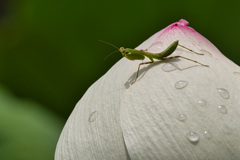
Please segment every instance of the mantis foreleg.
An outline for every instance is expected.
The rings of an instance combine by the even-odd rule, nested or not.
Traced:
[[[149,61],[151,62],[147,62],[141,63],[139,64],[136,78],[134,81],[134,82],[131,83],[132,86],[136,81],[138,77],[140,66],[140,65],[149,64],[153,63],[155,61]]]

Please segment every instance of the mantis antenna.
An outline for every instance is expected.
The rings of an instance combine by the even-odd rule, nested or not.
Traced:
[[[104,58],[104,60],[112,54],[119,51],[119,48],[112,44],[101,40],[97,40],[104,43],[105,43],[114,47],[118,49],[118,50],[115,51],[111,53]]]
[[[101,40],[97,40],[99,41],[110,45],[118,49],[119,49],[119,48],[112,44]]]
[[[104,58],[104,60],[112,54],[119,51],[120,50],[117,50],[113,52],[108,55]]]

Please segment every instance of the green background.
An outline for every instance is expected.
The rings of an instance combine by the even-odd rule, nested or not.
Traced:
[[[168,25],[181,19],[186,19],[191,27],[207,38],[227,57],[236,63],[240,64],[239,54],[240,18],[239,2],[230,0],[221,2],[216,0],[188,1],[173,0],[169,1],[153,0],[144,1],[110,0],[101,1],[93,0],[70,0],[66,1],[52,0],[16,0],[6,1],[2,0],[0,5],[0,87],[0,121],[0,159],[14,159],[23,160],[42,159],[47,160],[53,159],[56,144],[65,122],[76,104],[88,88],[92,84],[105,73],[122,57],[120,53],[112,55],[104,61],[104,57],[116,49],[97,40],[105,40],[117,46],[134,48],[152,35]]]

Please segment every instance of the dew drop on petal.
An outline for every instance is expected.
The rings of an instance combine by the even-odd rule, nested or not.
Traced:
[[[174,56],[177,55],[181,55],[183,51],[183,49],[182,48],[178,48],[170,55]]]
[[[162,66],[163,71],[168,72],[172,71],[177,69],[176,65],[172,63],[166,63],[166,64]]]
[[[183,122],[184,121],[186,120],[187,116],[184,114],[182,114],[178,116],[178,120]]]
[[[210,131],[204,131],[204,137],[208,139],[212,138],[212,135]]]
[[[186,135],[189,140],[189,141],[194,142],[198,142],[200,138],[200,137],[197,133],[193,132],[190,132],[186,134]]]
[[[229,135],[231,135],[233,132],[231,128],[227,126],[224,126],[223,128],[223,132]]]
[[[199,100],[198,103],[199,101],[200,106],[205,107],[207,103],[207,101],[203,100]]]
[[[96,119],[98,115],[98,113],[99,112],[95,111],[94,112],[93,111],[89,117],[88,121],[90,122],[94,122]]]
[[[233,72],[234,75],[240,77],[240,73],[238,72]]]
[[[219,105],[218,108],[221,113],[226,114],[227,112],[227,110],[225,106],[223,105]]]
[[[227,99],[229,99],[229,94],[227,90],[222,88],[218,88],[218,90],[217,88],[218,92],[222,98]]]
[[[161,42],[155,42],[157,43],[153,43],[147,50],[149,52],[154,53],[158,53],[162,51],[163,49],[163,43]]]
[[[201,49],[200,52],[204,54],[204,56],[212,57],[212,54],[209,52],[203,49]]]
[[[187,86],[188,84],[188,82],[183,80],[176,82],[174,86],[176,89],[181,89]]]

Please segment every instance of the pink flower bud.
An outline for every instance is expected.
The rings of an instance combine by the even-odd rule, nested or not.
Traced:
[[[155,63],[141,66],[140,75],[135,84],[130,84],[135,80],[138,65],[143,61],[130,61],[124,58],[115,64],[107,73],[91,86],[76,106],[68,120],[63,130],[57,146],[55,157],[56,160],[84,159],[118,160],[131,159],[141,160],[164,159],[178,160],[183,159],[240,159],[240,127],[239,123],[240,119],[240,68],[235,64],[224,56],[212,43],[193,29],[189,27],[186,20],[181,19],[180,21],[172,24],[152,36],[138,47],[136,49],[146,50],[153,53],[159,53],[168,47],[173,41],[178,40],[180,44],[196,52],[205,55],[199,55],[189,51],[179,46],[169,57],[173,56],[180,55],[209,66],[205,67],[191,61],[184,59],[177,58],[169,60],[155,61]]]

